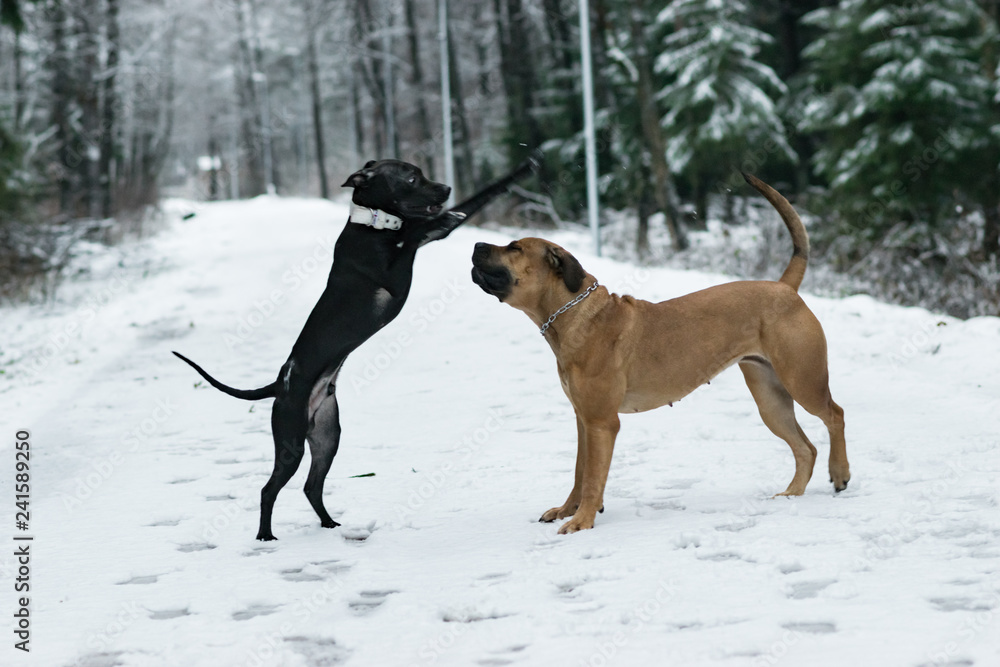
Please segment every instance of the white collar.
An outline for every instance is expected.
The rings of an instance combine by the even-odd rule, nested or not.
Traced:
[[[372,209],[364,207],[352,202],[350,211],[349,222],[357,223],[379,229],[399,230],[402,225],[402,219],[379,209]]]

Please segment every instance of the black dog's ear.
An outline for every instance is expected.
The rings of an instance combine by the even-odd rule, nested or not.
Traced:
[[[341,187],[347,187],[360,188],[367,184],[368,181],[374,173],[371,169],[376,163],[374,159],[365,164],[363,168],[353,174],[343,183]]]
[[[577,259],[563,249],[555,247],[549,247],[547,254],[547,259],[552,268],[562,277],[566,287],[570,292],[575,293],[579,291],[581,287],[586,274],[583,268]]]

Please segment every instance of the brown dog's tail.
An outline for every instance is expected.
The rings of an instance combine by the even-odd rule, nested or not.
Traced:
[[[787,199],[767,184],[752,175],[741,172],[746,182],[764,196],[780,214],[788,229],[792,238],[793,246],[793,255],[779,281],[787,284],[797,291],[804,277],[809,257],[810,247],[807,232],[799,216]]]

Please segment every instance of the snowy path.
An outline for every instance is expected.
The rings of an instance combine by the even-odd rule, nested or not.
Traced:
[[[212,205],[139,246],[117,267],[118,249],[94,256],[91,272],[66,286],[56,306],[0,310],[3,524],[13,538],[13,434],[22,427],[32,430],[31,654],[16,651],[8,629],[0,663],[51,666],[290,665],[742,665],[835,666],[1000,665],[1000,319],[960,321],[857,297],[834,300],[807,297],[828,332],[833,396],[845,409],[853,482],[836,497],[824,474],[828,443],[823,425],[806,415],[802,425],[821,452],[815,475],[804,497],[772,500],[794,471],[790,450],[765,429],[738,372],[732,369],[674,407],[624,418],[597,529],[565,537],[535,519],[569,492],[575,455],[574,417],[558,384],[551,352],[526,317],[480,292],[468,278],[472,243],[510,238],[467,228],[421,251],[413,291],[403,314],[350,359],[340,378],[343,444],[327,482],[326,503],[343,528],[324,531],[301,493],[306,464],[279,497],[275,512],[276,543],[255,543],[259,490],[270,470],[269,402],[247,404],[205,387],[169,350],[180,349],[232,386],[256,387],[271,381],[325,281],[333,242],[346,216],[344,207],[317,201],[266,199]],[[588,255],[584,237],[556,234],[605,285],[652,300],[667,298],[725,280],[718,276],[631,267]],[[14,559],[10,547],[2,555],[4,616],[12,629]]]

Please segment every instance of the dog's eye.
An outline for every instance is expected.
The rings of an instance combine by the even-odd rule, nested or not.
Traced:
[[[521,246],[515,242],[511,242],[506,248],[510,251],[521,252],[522,250]]]
[[[416,178],[415,176],[411,176],[408,180],[407,182],[410,184],[414,184],[416,182]]]

